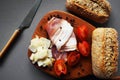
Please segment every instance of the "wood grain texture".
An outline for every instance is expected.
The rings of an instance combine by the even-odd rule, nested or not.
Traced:
[[[36,34],[37,35],[40,37],[44,37],[49,38],[47,33],[45,29],[44,28],[45,24],[53,17],[61,18],[66,20],[71,23],[71,24],[74,28],[75,31],[76,29],[76,28],[79,24],[79,26],[84,25],[86,25],[88,27],[89,31],[88,33],[89,33],[88,41],[91,45],[91,40],[92,32],[95,28],[95,27],[83,20],[73,15],[62,11],[55,10],[50,12],[49,12],[44,16],[43,17],[40,21],[35,30],[32,36],[32,38],[34,38]],[[52,68],[44,67],[46,68],[40,67],[38,67],[37,64],[34,64],[34,66],[43,71],[44,72],[45,72],[53,76],[57,77],[61,79],[68,80],[74,79],[87,76],[88,75],[94,74],[92,72],[91,56],[87,57],[85,57],[81,56],[81,58],[78,64],[79,65],[77,65],[73,67],[71,67],[66,64],[67,66],[68,71],[66,75],[63,75],[59,77],[57,76],[56,75],[52,66]],[[32,55],[31,51],[28,50],[28,57],[30,57],[31,53]]]
[[[10,46],[17,36],[19,34],[20,30],[18,29],[16,29],[6,44],[3,48],[0,53],[0,58],[2,58],[5,53]]]

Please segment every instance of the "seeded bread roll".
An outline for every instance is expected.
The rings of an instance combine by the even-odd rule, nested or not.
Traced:
[[[92,68],[94,75],[100,78],[106,78],[104,79],[111,78],[116,73],[118,64],[118,39],[117,41],[118,36],[116,35],[118,35],[116,30],[112,28],[98,28],[94,30],[92,36],[92,53],[91,51],[92,55]]]
[[[66,3],[66,8],[70,11],[80,16],[91,19],[92,20],[99,23],[103,23],[107,21],[110,15],[111,8],[110,3],[106,0],[67,0]]]

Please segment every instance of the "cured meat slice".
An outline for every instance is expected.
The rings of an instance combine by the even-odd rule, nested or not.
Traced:
[[[48,22],[45,27],[51,40],[54,46],[55,45],[56,46],[58,51],[60,51],[62,46],[64,46],[65,45],[67,41],[69,41],[70,38],[73,32],[73,28],[70,24],[70,23],[63,19],[59,19],[59,18],[54,17],[49,21]],[[72,40],[71,38],[70,43]]]
[[[54,59],[58,60],[61,59],[65,61],[66,63],[67,59],[67,52],[61,52],[57,51],[56,47],[54,45],[52,48],[52,57],[53,55]]]
[[[72,51],[77,49],[77,45],[76,47],[77,43],[76,38],[74,32],[73,32],[70,38],[64,46],[63,45],[60,51],[62,52],[65,51]]]
[[[50,38],[51,38],[60,27],[60,19],[54,17],[49,21],[48,21],[45,27],[47,32],[48,33]]]

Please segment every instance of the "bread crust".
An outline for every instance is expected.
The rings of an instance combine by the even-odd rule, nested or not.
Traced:
[[[110,3],[106,0],[67,0],[66,3],[66,8],[70,11],[78,15],[79,16],[81,16],[89,19],[94,21],[98,23],[103,23],[107,21],[110,15],[111,9]]]
[[[116,30],[112,28],[98,28],[93,31],[92,40],[92,53],[91,51],[92,55],[91,53],[92,57],[92,68],[94,75],[100,78],[111,78],[115,74],[117,70],[118,60],[118,39],[117,41],[118,36],[116,35],[118,35]]]

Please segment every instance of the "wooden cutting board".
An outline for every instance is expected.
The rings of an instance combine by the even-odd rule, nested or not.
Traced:
[[[44,16],[43,17],[40,21],[35,30],[32,36],[32,38],[34,38],[36,34],[37,35],[40,37],[44,37],[48,38],[48,35],[45,29],[44,28],[45,24],[53,17],[55,17],[59,18],[64,19],[71,23],[71,24],[74,28],[74,31],[79,24],[79,26],[84,25],[86,25],[88,27],[89,31],[88,33],[89,33],[88,41],[91,45],[91,40],[92,32],[95,28],[94,26],[83,20],[73,15],[66,12],[55,10],[50,12],[49,12]],[[63,79],[66,80],[64,79],[69,80],[74,79],[87,76],[93,74],[92,72],[92,68],[91,55],[87,57],[85,57],[81,56],[79,63],[78,62],[77,66],[71,67],[66,64],[67,66],[68,71],[66,75],[62,75],[61,77],[58,77],[59,78],[63,80]],[[34,64],[34,66],[38,68],[38,69],[51,75],[57,77],[55,73],[53,67],[52,68],[44,67],[46,68],[40,67],[38,67],[37,64]],[[30,50],[28,50],[28,56],[29,58],[31,54],[32,54]]]

